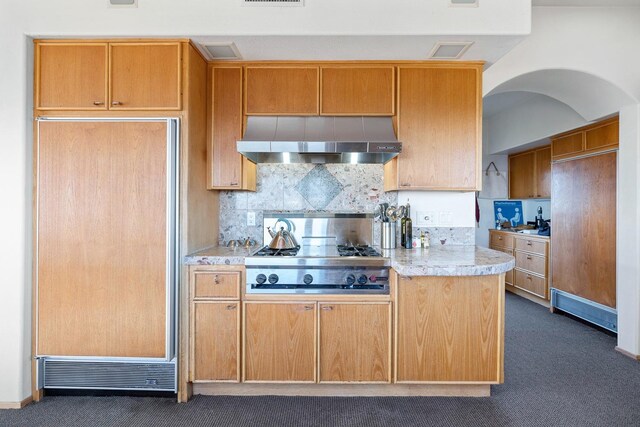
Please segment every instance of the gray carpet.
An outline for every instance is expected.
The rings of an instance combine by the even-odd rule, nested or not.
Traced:
[[[640,426],[640,364],[614,351],[615,338],[567,317],[551,314],[544,308],[514,295],[507,294],[505,384],[492,387],[492,398],[329,398],[277,397],[214,397],[196,396],[187,404],[177,404],[171,399],[159,398],[109,397],[49,397],[20,411],[10,410],[0,411],[0,426],[155,426],[331,426],[551,426]]]

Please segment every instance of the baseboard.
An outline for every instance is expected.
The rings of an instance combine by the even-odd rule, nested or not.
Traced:
[[[0,409],[21,409],[30,404],[33,400],[32,396],[30,396],[20,401],[22,402],[0,402]]]
[[[629,352],[617,346],[614,349],[624,355],[637,361],[640,361],[640,355]]]
[[[550,308],[550,301],[539,297],[535,295],[515,287],[509,284],[505,284],[505,289],[510,292],[547,308]]]
[[[360,397],[369,396],[438,396],[489,397],[491,393],[490,384],[312,384],[281,384],[259,383],[195,383],[193,387],[193,394],[212,395],[232,395],[251,396],[268,395],[291,396],[356,396]]]

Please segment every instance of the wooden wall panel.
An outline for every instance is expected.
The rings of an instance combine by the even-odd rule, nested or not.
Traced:
[[[296,66],[264,67],[254,67],[246,66],[245,71],[245,114],[250,115],[319,115],[319,69],[316,65],[312,67]]]
[[[342,115],[393,116],[395,111],[395,75],[393,66],[379,67],[349,66],[351,67],[321,67],[321,115]]]

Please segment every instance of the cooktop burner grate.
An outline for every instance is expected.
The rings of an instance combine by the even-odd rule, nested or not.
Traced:
[[[380,253],[370,246],[366,245],[338,245],[338,254],[341,256],[346,256],[369,257],[377,257],[381,256]]]
[[[253,255],[255,256],[295,256],[298,252],[301,247],[297,246],[295,248],[285,249],[275,249],[265,246]]]

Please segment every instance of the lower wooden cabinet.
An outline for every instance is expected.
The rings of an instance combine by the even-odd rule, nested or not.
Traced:
[[[249,382],[316,382],[316,314],[317,304],[312,302],[244,302],[244,359],[243,380]]]
[[[472,383],[501,383],[503,378],[504,285],[497,276],[474,276],[470,277],[425,277],[399,278],[397,288],[396,359],[396,383],[441,382]]]
[[[225,381],[238,382],[240,378],[239,354],[240,344],[240,313],[241,309],[239,301],[218,301],[214,302],[198,302],[193,305],[194,326],[193,337],[193,381]]]
[[[353,302],[355,303],[319,303],[319,382],[374,382],[387,383],[391,381],[391,302],[369,303]]]

